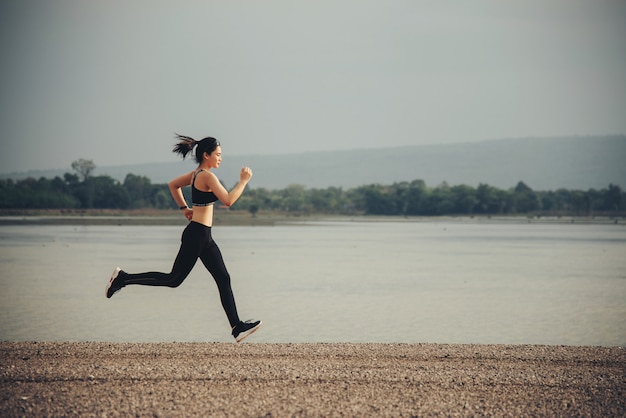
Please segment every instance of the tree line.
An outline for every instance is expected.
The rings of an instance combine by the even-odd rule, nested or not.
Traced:
[[[595,214],[618,215],[623,216],[626,212],[626,193],[617,185],[610,184],[606,189],[535,191],[521,181],[514,187],[504,190],[485,184],[474,187],[466,185],[449,185],[445,182],[435,187],[428,187],[422,179],[409,182],[398,182],[391,185],[370,184],[346,190],[336,187],[310,189],[302,185],[292,185],[280,190],[250,187],[231,209],[248,211],[254,215],[260,210],[304,214],[423,216],[464,215],[515,215],[520,214],[590,216]],[[122,183],[107,175],[93,176],[92,172],[95,166],[91,160],[78,160],[71,165],[76,173],[65,173],[63,177],[15,180],[9,179],[0,179],[0,209],[138,209],[143,208],[178,209],[169,192],[167,184],[152,184],[149,178],[129,173]],[[187,201],[191,202],[190,191],[188,187],[184,192]]]

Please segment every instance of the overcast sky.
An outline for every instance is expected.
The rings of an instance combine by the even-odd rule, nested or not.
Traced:
[[[93,159],[97,166],[176,161],[171,149],[175,132],[196,137],[215,136],[222,142],[224,155],[267,154],[475,141],[498,138],[626,133],[626,0],[475,0],[466,2],[438,0],[219,1],[93,0],[3,0],[0,4],[1,89],[0,96],[2,148],[0,172],[69,167],[78,158]]]

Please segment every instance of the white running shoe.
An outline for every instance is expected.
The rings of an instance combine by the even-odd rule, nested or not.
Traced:
[[[113,272],[107,285],[105,290],[105,294],[107,298],[110,298],[122,288],[124,286],[120,286],[118,278],[118,277],[121,271],[122,272],[121,268],[117,267],[116,267]]]

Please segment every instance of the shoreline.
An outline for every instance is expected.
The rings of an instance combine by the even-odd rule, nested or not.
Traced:
[[[112,343],[90,342],[0,342],[0,413],[4,416],[230,416],[413,416],[436,415],[454,416],[481,415],[512,416],[624,416],[626,412],[626,350],[618,347],[579,347],[567,346],[350,343],[307,343],[289,344],[253,343],[248,343]]]
[[[549,216],[513,215],[439,216],[424,217],[356,215],[297,214],[285,213],[263,212],[253,215],[244,211],[233,211],[226,209],[217,209],[214,215],[214,224],[226,226],[267,226],[314,223],[319,222],[443,222],[505,224],[557,224],[626,225],[626,218],[611,216]],[[52,210],[48,211],[42,210],[5,211],[0,211],[0,226],[9,225],[169,225],[185,225],[189,222],[176,210]]]

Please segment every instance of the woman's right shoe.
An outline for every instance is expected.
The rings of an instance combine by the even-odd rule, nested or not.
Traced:
[[[240,342],[260,328],[262,321],[255,321],[253,322],[249,321],[244,322],[240,322],[237,326],[233,327],[232,334],[238,344]]]
[[[116,267],[113,272],[107,285],[105,291],[106,298],[110,298],[121,289],[124,285],[120,285],[121,277],[118,281],[119,276],[122,271],[119,267]]]

